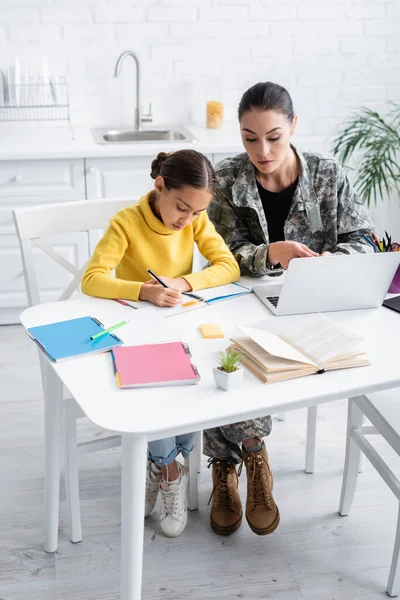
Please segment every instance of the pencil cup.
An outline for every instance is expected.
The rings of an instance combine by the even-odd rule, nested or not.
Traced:
[[[400,266],[399,266],[396,272],[388,291],[390,293],[400,293]]]

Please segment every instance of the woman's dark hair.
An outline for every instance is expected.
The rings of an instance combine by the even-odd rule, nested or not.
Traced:
[[[287,90],[283,87],[277,84],[270,82],[259,82],[248,89],[243,95],[240,101],[238,111],[239,122],[245,113],[253,109],[256,109],[261,111],[272,110],[279,112],[285,115],[289,121],[293,121],[294,111],[292,100]]]
[[[181,150],[171,153],[160,152],[152,162],[151,169],[151,176],[154,180],[158,176],[163,176],[167,189],[181,189],[186,186],[201,189],[207,189],[214,193],[216,184],[214,170],[208,158],[195,150],[188,149],[186,150]]]

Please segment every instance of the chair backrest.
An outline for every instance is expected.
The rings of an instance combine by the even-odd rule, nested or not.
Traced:
[[[137,199],[118,198],[116,199],[100,199],[57,203],[16,209],[12,211],[17,234],[19,239],[28,302],[30,306],[40,303],[40,296],[34,262],[33,247],[39,248],[62,267],[74,276],[58,300],[67,300],[79,286],[81,279],[86,267],[87,262],[79,269],[43,240],[42,238],[60,234],[87,232],[106,229],[108,225],[108,220],[120,210],[136,203]]]

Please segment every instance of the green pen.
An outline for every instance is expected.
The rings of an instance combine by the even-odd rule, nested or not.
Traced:
[[[121,322],[116,324],[94,335],[89,338],[92,340],[94,340],[118,328],[128,323],[128,321],[123,321]]]

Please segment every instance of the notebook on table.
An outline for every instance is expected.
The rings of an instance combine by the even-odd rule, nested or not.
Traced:
[[[188,346],[181,342],[166,342],[158,344],[149,344],[134,346],[123,346],[112,350],[114,372],[118,386],[123,389],[130,388],[187,385],[197,384],[200,378],[196,367],[192,364],[190,352]]]
[[[194,292],[188,292],[183,295],[182,304],[174,307],[156,307],[156,310],[165,317],[170,317],[181,314],[184,314],[186,311],[205,307],[213,304],[217,302],[223,301],[247,294],[252,293],[252,289],[241,285],[237,283],[231,283],[231,284],[198,290]],[[197,300],[201,298],[201,302]]]
[[[298,326],[293,326],[289,332],[278,335],[265,331],[248,327],[238,327],[246,337],[236,337],[231,339],[233,347],[240,352],[242,364],[247,368],[264,383],[271,383],[304,376],[311,374],[321,374],[326,371],[370,365],[363,341],[361,337],[338,327],[334,321],[322,315],[308,319]]]
[[[25,331],[31,338],[50,359],[56,362],[65,359],[90,354],[94,354],[104,352],[122,344],[122,340],[114,334],[108,333],[94,340],[89,339],[94,335],[104,330],[104,326],[98,319],[88,316],[78,318],[49,324],[30,328]]]

